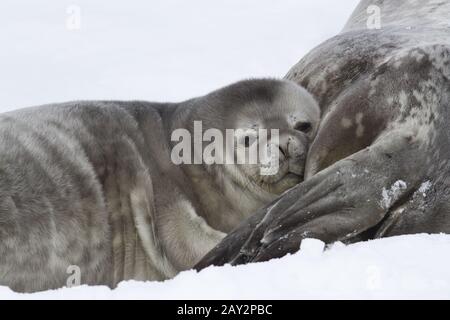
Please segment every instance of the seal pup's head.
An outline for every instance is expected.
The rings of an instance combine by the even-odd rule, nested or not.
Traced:
[[[230,178],[239,190],[260,195],[265,194],[278,195],[303,181],[306,158],[309,145],[316,134],[320,118],[320,109],[314,98],[303,88],[293,82],[281,80],[264,79],[242,81],[216,91],[202,98],[202,106],[195,109],[191,116],[191,121],[202,121],[203,132],[209,129],[219,129],[224,138],[224,144],[229,143],[227,131],[233,130],[233,148],[226,148],[222,151],[220,157],[216,152],[215,156],[224,160],[222,164],[214,164],[206,165],[207,170],[219,179]],[[249,154],[255,151],[255,144],[258,144],[258,159],[256,163],[249,161]],[[272,166],[276,160],[275,169],[267,167],[269,158]],[[260,137],[263,132],[267,133],[267,137]],[[234,164],[226,160],[235,159]],[[279,159],[273,159],[274,153]],[[260,154],[261,149],[267,151]],[[209,143],[203,143],[205,148]],[[278,140],[275,134],[278,133]]]

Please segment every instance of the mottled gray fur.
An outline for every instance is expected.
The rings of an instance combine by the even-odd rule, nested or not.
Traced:
[[[322,113],[321,123],[308,155],[305,181],[257,213],[231,234],[198,265],[198,270],[212,264],[219,265],[228,262],[237,264],[252,261],[262,261],[297,251],[303,238],[317,238],[329,243],[337,241],[351,242],[401,234],[450,232],[450,0],[365,0],[360,3],[342,32],[314,49],[290,70],[286,78],[304,86],[318,100]],[[367,10],[370,5],[377,5],[381,10],[381,29],[367,29],[367,22],[373,11]]]
[[[0,285],[6,285],[17,291],[26,292],[63,287],[70,276],[68,266],[80,267],[82,284],[115,286],[118,282],[126,279],[147,280],[160,280],[170,278],[180,271],[190,268],[231,230],[258,208],[273,200],[278,194],[302,180],[307,145],[318,126],[319,110],[313,98],[303,89],[291,82],[272,80],[252,80],[241,82],[199,98],[180,103],[161,104],[145,102],[99,101],[82,101],[28,108],[0,115]],[[226,129],[253,127],[280,129],[280,137],[289,136],[301,149],[286,149],[285,156],[302,164],[302,170],[293,175],[289,164],[277,181],[265,183],[250,175],[250,168],[244,166],[194,165],[173,165],[170,155],[172,147],[171,134],[174,129],[184,128],[192,130],[193,120],[203,120],[204,130],[211,128]],[[295,130],[296,123],[306,121],[312,124],[310,132],[305,133]]]

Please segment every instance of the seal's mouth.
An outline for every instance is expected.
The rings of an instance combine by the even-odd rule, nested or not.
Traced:
[[[272,184],[277,183],[285,179],[294,179],[294,178],[303,180],[305,171],[305,161],[301,160],[302,161],[294,161],[288,158],[284,161],[282,161],[279,165],[278,171],[273,175],[261,176],[262,181],[266,183],[270,183]]]
[[[304,181],[304,170],[299,170],[299,166],[296,166],[296,170],[289,169],[289,165],[283,166],[285,167],[280,167],[280,171],[277,175],[273,176],[269,176],[261,177],[261,186],[270,192],[274,194],[280,194],[291,188]]]

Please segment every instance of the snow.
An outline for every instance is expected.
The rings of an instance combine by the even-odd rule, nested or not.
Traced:
[[[323,243],[317,240],[309,240],[302,246],[305,250],[293,255],[263,263],[258,263],[235,267],[228,266],[220,267],[211,267],[200,272],[190,271],[183,272],[173,279],[163,282],[138,282],[132,281],[121,283],[117,289],[111,290],[105,287],[74,287],[32,294],[18,294],[0,286],[0,300],[8,298],[19,299],[450,299],[450,256],[445,253],[450,252],[450,235],[422,235],[404,236],[383,239],[346,246],[340,243],[334,245],[329,249],[323,252]]]
[[[422,183],[418,190],[421,194],[422,192],[423,197],[426,197],[427,194],[426,194],[430,189],[432,187],[432,183],[429,181],[424,181],[426,182]]]
[[[282,77],[304,54],[340,30],[359,0],[336,1],[332,0],[301,1],[297,0],[189,0],[132,1],[82,0],[1,0],[0,5],[0,44],[0,111],[47,103],[81,99],[141,99],[153,101],[179,101],[203,94],[234,81],[251,77]],[[99,298],[176,299],[270,299],[325,298],[450,298],[450,256],[450,235],[417,235],[378,240],[346,246],[338,244],[323,252],[324,244],[316,240],[304,241],[300,253],[269,262],[236,267],[209,268],[199,273],[187,270],[170,281],[141,283],[133,281],[122,283],[114,291],[104,287],[78,287],[26,295],[14,293],[6,287],[0,287],[0,299],[62,299]],[[432,185],[427,183],[421,190],[425,193]],[[394,197],[386,189],[386,199]]]
[[[382,208],[387,209],[389,209],[393,203],[397,201],[400,197],[402,195],[403,191],[407,189],[407,183],[401,180],[397,180],[390,188],[390,189],[383,188],[382,193],[382,197],[381,204]]]

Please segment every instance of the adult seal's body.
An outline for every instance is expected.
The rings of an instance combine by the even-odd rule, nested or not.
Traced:
[[[175,104],[161,104],[145,102],[78,102],[29,108],[0,115],[0,285],[6,285],[17,291],[27,292],[62,287],[68,279],[70,284],[99,284],[113,286],[125,279],[157,280],[170,278],[180,271],[190,268],[231,230],[260,207],[271,201],[279,194],[302,180],[307,148],[318,127],[319,109],[312,96],[293,82],[270,80],[253,80],[238,83],[214,92],[206,96]],[[279,129],[279,171],[269,176],[260,176],[259,164],[193,165],[172,163],[171,150],[177,143],[170,138],[176,129],[186,129],[194,137],[195,120],[202,121],[203,129],[216,129],[225,134],[225,129]]]
[[[261,210],[232,233],[196,267],[200,269],[211,264],[219,265],[228,262],[237,264],[252,261],[262,261],[297,251],[303,238],[317,238],[329,243],[340,241],[348,242],[403,234],[450,232],[450,2],[446,0],[398,1],[367,0],[360,3],[342,33],[320,45],[305,57],[288,73],[287,78],[305,86],[318,100],[322,113],[321,125],[311,147],[307,162],[307,180]],[[379,8],[381,29],[371,29],[367,27],[372,21]]]

